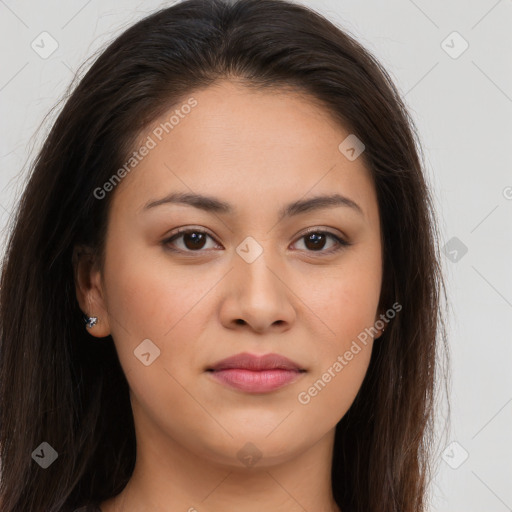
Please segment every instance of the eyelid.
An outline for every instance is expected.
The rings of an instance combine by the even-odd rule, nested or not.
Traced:
[[[308,234],[312,233],[321,232],[330,234],[339,238],[342,238],[345,242],[348,237],[347,237],[342,233],[343,234],[338,234],[331,231],[332,228],[325,227],[321,226],[316,226],[308,228],[307,228],[299,234],[298,238],[300,238]]]

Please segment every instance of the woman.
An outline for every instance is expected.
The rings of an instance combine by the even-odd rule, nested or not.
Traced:
[[[87,511],[115,512],[189,510],[415,512],[426,510],[432,455],[433,406],[440,342],[445,341],[440,301],[444,287],[439,265],[435,220],[414,125],[389,76],[373,56],[348,35],[312,10],[280,0],[241,0],[230,5],[219,0],[187,0],[151,15],[128,29],[100,55],[65,104],[36,161],[19,205],[6,252],[1,281],[0,438],[3,473],[0,488],[2,512]]]

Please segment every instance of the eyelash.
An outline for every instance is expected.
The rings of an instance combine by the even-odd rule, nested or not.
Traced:
[[[206,252],[200,249],[195,251],[191,250],[185,250],[173,248],[169,244],[185,234],[192,233],[197,233],[204,234],[208,236],[217,243],[219,243],[208,232],[201,229],[191,228],[180,228],[178,231],[168,238],[162,241],[162,243],[169,251],[185,254]],[[313,233],[318,234],[325,234],[333,238],[337,242],[338,246],[326,251],[321,250],[319,251],[305,251],[313,254],[318,253],[322,255],[331,255],[353,244],[330,232],[316,228],[310,228],[297,239],[298,241]]]

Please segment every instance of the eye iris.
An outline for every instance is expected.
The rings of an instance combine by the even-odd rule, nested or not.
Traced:
[[[314,233],[310,233],[312,234],[306,235],[306,240],[305,244],[308,249],[320,249],[324,247],[326,235],[324,234]],[[311,242],[312,242],[312,247],[307,244]]]
[[[186,247],[191,250],[196,249],[201,249],[204,245],[206,238],[205,233],[190,232],[183,234],[183,240]],[[188,241],[192,242],[191,246],[187,243]]]

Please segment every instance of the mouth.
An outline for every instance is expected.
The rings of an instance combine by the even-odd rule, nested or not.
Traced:
[[[229,387],[250,393],[267,393],[281,388],[298,380],[307,370],[288,358],[275,354],[269,354],[261,356],[243,353],[231,357],[218,362],[206,370],[215,380]]]

